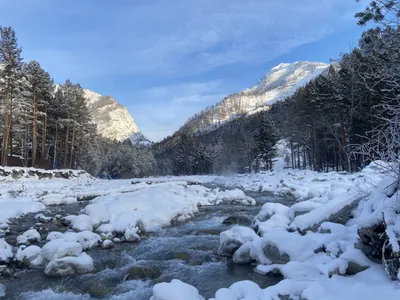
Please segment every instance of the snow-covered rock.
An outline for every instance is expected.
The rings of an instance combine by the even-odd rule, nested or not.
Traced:
[[[77,201],[78,200],[74,197],[69,197],[63,194],[46,194],[48,195],[44,195],[41,199],[41,202],[46,205],[51,205],[68,204],[76,203]]]
[[[153,288],[153,295],[149,300],[176,300],[180,299],[185,300],[204,300],[204,297],[201,296],[196,288],[183,282],[179,280],[174,279],[169,283],[162,283],[156,284]]]
[[[13,253],[12,246],[9,245],[5,240],[0,238],[0,264],[4,263],[8,263],[11,258],[13,257]]]
[[[40,254],[42,258],[45,262],[52,261],[50,260],[61,258],[67,256],[79,256],[82,252],[82,245],[76,242],[65,241],[60,239],[56,239],[51,241],[46,244],[45,244],[41,250]]]
[[[35,245],[33,245],[26,247],[21,245],[17,251],[15,258],[20,262],[27,266],[37,267],[43,264],[43,259],[41,255],[41,248]]]
[[[23,234],[18,236],[17,239],[17,244],[20,245],[25,244],[23,245],[28,245],[32,243],[39,243],[41,240],[41,236],[39,232],[35,229],[30,229],[26,231]]]
[[[289,207],[286,206],[279,203],[265,203],[262,207],[260,212],[256,216],[253,221],[254,226],[257,231],[261,234],[267,232],[276,228],[283,228],[287,229],[290,223],[289,212]]]
[[[49,241],[54,241],[58,240],[62,241],[69,242],[79,243],[82,247],[83,250],[87,250],[94,247],[99,246],[101,243],[101,239],[100,235],[97,234],[90,231],[73,232],[69,231],[64,233],[58,232],[50,232],[47,237],[48,242]]]
[[[264,293],[262,289],[255,283],[250,281],[242,281],[235,283],[228,288],[223,288],[218,290],[216,294],[215,298],[211,298],[210,300],[225,300],[256,299],[263,299]]]
[[[72,229],[76,230],[77,231],[93,231],[92,221],[90,217],[88,215],[82,214],[77,216],[75,215],[70,215],[65,217],[64,219],[68,222],[70,222]]]
[[[252,241],[259,238],[255,232],[251,229],[246,227],[240,226],[234,226],[232,229],[225,231],[220,234],[220,245],[218,250],[218,254],[230,256],[238,249],[244,244],[249,241]]]
[[[44,272],[47,276],[52,277],[56,277],[67,276],[77,274],[89,273],[89,272],[93,271],[94,267],[92,258],[84,252],[77,256],[66,256],[59,258],[53,258],[47,265]]]
[[[124,237],[126,242],[136,242],[140,241],[140,236],[138,234],[139,229],[136,227],[132,229],[127,229],[125,230]]]
[[[104,249],[109,249],[114,247],[116,245],[112,242],[114,241],[108,240],[104,240],[102,243],[101,248]]]

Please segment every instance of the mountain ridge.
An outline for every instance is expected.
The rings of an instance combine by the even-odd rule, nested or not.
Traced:
[[[194,133],[204,130],[208,131],[216,128],[222,123],[231,120],[240,115],[249,114],[266,109],[275,102],[284,100],[295,93],[297,89],[303,86],[320,75],[327,71],[330,65],[322,62],[297,61],[292,63],[282,63],[274,67],[260,79],[256,85],[233,94],[227,96],[222,100],[214,105],[203,110],[189,119],[177,132],[187,132]]]

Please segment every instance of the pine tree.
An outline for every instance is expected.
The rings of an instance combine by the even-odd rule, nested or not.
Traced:
[[[22,77],[22,61],[21,54],[22,50],[18,47],[17,38],[14,29],[10,27],[0,27],[0,63],[1,67],[0,72],[0,76],[2,79],[0,82],[0,96],[2,100],[2,113],[3,117],[2,136],[2,148],[1,165],[7,165],[7,159],[10,149],[10,143],[12,149],[12,136],[11,138],[12,130],[13,112],[17,104],[16,102],[21,93]]]
[[[46,71],[42,69],[39,63],[35,61],[30,61],[25,67],[25,74],[28,84],[29,99],[31,99],[32,113],[32,166],[34,167],[37,156],[38,140],[38,120],[40,115],[43,118],[42,123],[42,151],[41,157],[44,157],[46,149],[45,150],[46,140],[46,125],[47,113],[46,111],[49,104],[49,100],[52,95],[53,87],[53,82],[50,76]],[[41,112],[40,109],[44,109]]]

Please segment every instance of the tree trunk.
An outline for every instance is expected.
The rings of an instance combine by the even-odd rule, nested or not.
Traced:
[[[36,158],[37,154],[37,110],[37,102],[36,95],[34,92],[32,100],[33,112],[32,134],[32,167],[35,167]]]
[[[54,147],[54,151],[53,164],[53,168],[56,168],[57,166],[57,150],[58,134],[58,125],[56,122],[56,133]]]
[[[46,106],[45,114],[43,119],[42,128],[42,143],[41,158],[46,159],[47,157],[46,149],[47,131],[47,108]]]
[[[64,159],[63,168],[67,168],[68,154],[68,147],[69,131],[69,124],[67,125],[65,141],[64,155]],[[69,113],[68,115],[68,120],[69,118]]]
[[[75,134],[75,122],[73,126],[72,137],[71,147],[70,154],[70,163],[69,168],[72,169],[73,157],[74,144]]]
[[[1,164],[4,166],[8,165],[7,164],[8,150],[9,144],[8,146],[9,141],[10,127],[10,123],[11,117],[9,113],[10,92],[9,90],[8,90],[4,105],[5,107],[3,118],[4,119],[3,128],[3,134],[2,151]]]

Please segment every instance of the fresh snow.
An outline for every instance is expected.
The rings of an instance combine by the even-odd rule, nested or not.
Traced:
[[[213,299],[220,300],[265,300],[282,298],[315,300],[326,299],[400,299],[400,288],[388,279],[383,267],[370,261],[355,245],[359,240],[357,232],[359,228],[385,222],[391,246],[396,251],[400,234],[400,219],[393,211],[399,210],[398,194],[390,188],[394,178],[376,162],[355,174],[334,172],[318,173],[307,170],[283,170],[253,174],[222,176],[167,177],[111,181],[97,180],[83,174],[66,179],[59,178],[41,179],[34,175],[13,179],[7,176],[0,184],[0,222],[2,228],[6,228],[10,219],[31,212],[39,213],[36,219],[46,221],[45,213],[46,205],[66,203],[83,198],[91,199],[79,214],[65,217],[65,221],[70,222],[70,229],[65,232],[52,232],[47,235],[47,242],[42,248],[31,246],[14,249],[0,238],[0,261],[6,262],[14,259],[30,266],[45,266],[45,273],[49,276],[59,276],[93,271],[93,259],[82,251],[104,244],[103,248],[108,248],[112,242],[139,241],[142,231],[156,231],[177,221],[182,221],[192,217],[198,210],[198,205],[238,204],[253,205],[255,201],[244,194],[242,190],[267,192],[284,197],[285,203],[294,202],[292,206],[275,203],[265,203],[251,225],[259,231],[241,226],[234,226],[220,235],[221,245],[230,241],[234,248],[233,261],[239,263],[255,263],[255,271],[262,274],[279,273],[285,278],[277,284],[263,289],[249,281],[238,282],[229,287],[221,287]],[[169,283],[161,283],[154,286],[152,300],[166,300],[175,299],[196,300],[203,299],[196,289],[176,279]],[[354,217],[345,224],[335,223],[334,215],[346,209]],[[224,185],[232,190],[211,189],[201,185],[208,183]],[[350,269],[356,265],[362,269],[355,276]],[[37,236],[31,232],[20,235],[21,239]],[[58,201],[46,202],[46,195],[50,195]],[[42,291],[50,295],[52,291]]]

